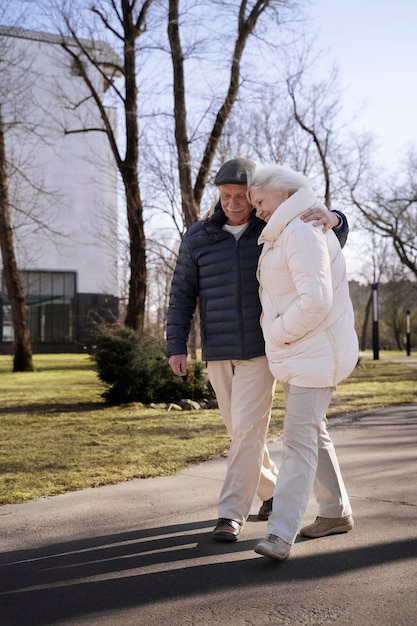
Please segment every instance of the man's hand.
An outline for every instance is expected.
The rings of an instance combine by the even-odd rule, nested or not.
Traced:
[[[308,210],[300,217],[305,222],[309,222],[315,220],[312,226],[323,226],[323,232],[325,233],[330,230],[338,226],[340,222],[339,216],[335,213],[329,211],[329,210],[316,207]]]
[[[169,363],[174,373],[180,376],[186,376],[187,360],[187,354],[181,354],[179,355],[173,355],[169,357]]]

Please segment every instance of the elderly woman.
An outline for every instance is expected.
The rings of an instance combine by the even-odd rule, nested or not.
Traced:
[[[351,506],[343,481],[333,444],[327,430],[326,412],[336,385],[353,371],[358,359],[358,342],[354,327],[354,315],[349,293],[344,256],[333,231],[326,232],[303,221],[300,216],[319,202],[307,177],[288,168],[274,164],[263,164],[248,174],[248,195],[257,215],[267,223],[258,240],[263,246],[258,267],[262,313],[261,321],[269,367],[274,377],[284,384],[285,414],[283,432],[283,456],[273,500],[273,511],[268,523],[268,536],[254,547],[257,553],[281,560],[288,557],[304,515],[312,488],[318,504],[318,516],[314,523],[301,529],[301,534],[308,537],[318,537],[350,531],[353,527]]]

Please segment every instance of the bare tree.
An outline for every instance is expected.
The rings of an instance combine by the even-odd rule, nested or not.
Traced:
[[[195,85],[191,84],[187,93],[184,64],[188,54],[183,50],[180,32],[182,19],[179,0],[169,0],[168,32],[173,72],[174,117],[179,187],[181,192],[182,210],[185,227],[189,228],[199,217],[201,204],[211,168],[226,130],[243,81],[242,70],[242,59],[251,37],[253,36],[263,14],[268,15],[272,23],[277,27],[281,13],[292,7],[290,0],[277,1],[265,0],[241,0],[235,7],[226,3],[213,2],[211,10],[216,10],[216,20],[221,19],[218,13],[220,6],[228,35],[228,46],[220,48],[219,62],[223,71],[218,71],[216,75],[215,88],[216,92],[212,95],[196,126],[187,123],[189,110],[186,103],[195,89]],[[189,344],[190,353],[195,358],[198,341],[198,316],[195,316],[191,329]],[[196,149],[192,155],[191,146],[197,135],[199,139],[198,144],[201,156],[196,158]],[[228,77],[224,98],[217,96],[222,90],[220,77]],[[207,4],[204,17],[206,21],[210,14],[210,8]],[[205,50],[213,47],[213,43],[211,39],[206,43]],[[242,147],[237,147],[233,155],[242,154]],[[191,51],[196,55],[195,46],[189,44]],[[230,56],[225,57],[230,43]],[[212,63],[212,69],[220,66]],[[204,125],[205,133],[199,128]],[[273,34],[276,40],[276,29]]]
[[[362,170],[358,170],[356,177],[351,183],[351,198],[353,203],[365,220],[368,229],[378,233],[385,239],[390,241],[396,254],[400,261],[413,275],[417,277],[417,181],[416,177],[417,155],[415,149],[409,149],[404,162],[400,166],[398,172],[391,176],[384,174],[382,181],[380,175],[371,178],[372,171],[370,167],[366,178]]]
[[[335,208],[332,203],[347,195],[347,187],[345,179],[345,168],[356,164],[358,152],[362,150],[362,143],[349,130],[351,120],[342,122],[342,91],[339,84],[338,70],[333,67],[324,79],[316,79],[310,75],[311,63],[316,60],[317,56],[308,57],[314,53],[307,47],[307,51],[298,58],[298,68],[286,78],[286,85],[291,107],[291,117],[301,132],[300,140],[305,154],[303,171],[311,176],[318,176],[322,183],[324,204],[330,209]],[[301,148],[297,146],[298,158],[303,158]]]
[[[381,319],[384,323],[381,334],[384,342],[384,336],[393,338],[392,342],[387,342],[390,349],[393,342],[395,348],[399,350],[405,350],[406,312],[412,309],[417,295],[416,285],[407,280],[401,280],[400,275],[393,280],[380,285]]]
[[[284,7],[290,6],[290,2],[280,2],[268,0],[257,0],[252,3],[247,0],[242,0],[234,14],[237,23],[236,36],[230,62],[230,72],[229,81],[225,96],[218,110],[214,115],[214,122],[209,133],[198,169],[194,184],[192,180],[192,159],[190,151],[190,138],[187,123],[186,90],[184,71],[184,54],[180,37],[180,25],[179,0],[169,0],[169,16],[168,31],[173,71],[174,112],[175,124],[175,136],[178,159],[178,169],[182,201],[182,210],[187,228],[198,219],[201,200],[208,178],[210,170],[224,130],[238,96],[241,80],[241,67],[243,54],[249,39],[254,32],[260,17],[269,10],[275,12],[280,5]]]
[[[80,3],[82,11],[76,12],[77,3],[57,0],[53,3],[60,8],[60,17],[64,19],[63,47],[71,57],[73,67],[83,79],[88,90],[88,99],[96,104],[101,121],[98,126],[85,124],[76,129],[67,129],[67,132],[88,132],[92,130],[106,132],[124,186],[130,247],[130,279],[126,318],[125,323],[142,333],[145,317],[145,302],[147,290],[147,275],[144,208],[150,208],[148,187],[145,206],[143,200],[144,181],[151,175],[142,168],[145,161],[139,149],[147,139],[152,146],[152,134],[157,139],[153,143],[161,148],[161,135],[168,130],[170,119],[174,119],[176,147],[177,151],[175,169],[180,182],[182,211],[186,227],[198,219],[200,203],[221,136],[240,89],[242,80],[241,68],[242,56],[262,14],[281,18],[281,7],[286,9],[294,4],[289,0],[242,0],[238,5],[213,1],[207,9],[197,2],[184,0],[182,7],[184,18],[182,24],[189,49],[198,51],[195,58],[210,57],[196,34],[194,42],[193,22],[188,19],[194,10],[199,16],[195,23],[208,30],[207,10],[217,17],[220,10],[227,26],[229,40],[231,15],[236,20],[237,28],[236,40],[230,50],[229,68],[223,69],[223,73],[230,71],[229,85],[217,111],[218,94],[211,96],[208,90],[201,100],[209,99],[205,110],[193,109],[191,126],[187,128],[187,117],[190,112],[190,103],[185,104],[184,56],[179,35],[180,23],[179,0],[169,2],[168,8],[151,0],[100,0],[88,9]],[[117,137],[108,118],[104,99],[95,87],[88,70],[92,68],[100,74],[106,86],[105,100],[109,102],[110,94],[121,104],[124,116],[124,137]],[[170,79],[165,72],[166,46],[160,26],[163,20],[166,26],[167,18],[170,49],[174,70],[174,115],[166,95]],[[100,40],[109,41],[122,60],[108,58],[103,62],[103,44],[96,40],[98,32]],[[197,139],[202,156],[196,169],[196,161],[190,153],[190,144]],[[168,168],[165,155],[160,155],[156,146],[157,162]],[[72,108],[81,111],[83,102],[74,100],[69,103]],[[155,19],[160,20],[153,32],[149,36],[149,23]],[[226,57],[221,46],[216,52],[217,57]],[[139,80],[140,73],[147,84],[145,90]],[[93,19],[97,18],[98,28],[94,30]],[[139,83],[142,98],[138,107]],[[217,70],[217,63],[213,63],[211,71]],[[154,3],[155,7],[151,17],[150,8]],[[90,15],[83,21],[82,13]],[[142,182],[139,187],[139,170]],[[201,111],[200,121],[195,121]]]
[[[351,123],[354,118],[346,120],[342,109],[343,95],[337,68],[331,67],[323,78],[317,76],[316,67],[321,61],[322,54],[302,38],[298,45],[292,46],[281,64],[278,79],[262,88],[263,100],[255,110],[250,109],[243,119],[243,129],[250,128],[250,132],[246,134],[246,141],[261,161],[267,160],[287,164],[304,173],[314,180],[322,198],[328,208],[342,208],[344,202],[351,203],[346,171],[356,172],[362,158],[369,153],[371,140],[367,135],[357,137],[351,130]],[[245,139],[242,131],[239,139],[241,145]]]
[[[3,269],[12,315],[14,334],[14,350],[13,371],[17,372],[34,371],[32,356],[31,342],[26,301],[19,274],[14,249],[10,210],[8,188],[8,179],[3,119],[0,104],[0,242],[3,264]]]
[[[392,273],[392,280],[381,280],[378,284],[378,342],[383,349],[393,349],[404,350],[406,343],[406,323],[407,311],[411,311],[411,333],[415,344],[416,330],[415,317],[413,313],[413,309],[417,293],[417,287],[414,282],[404,278],[404,272],[399,271],[397,267]],[[350,281],[350,292],[355,313],[355,321],[361,350],[366,350],[373,347],[373,318],[372,314],[373,292],[368,284],[362,284],[356,281]]]
[[[14,125],[18,124],[21,117],[18,103],[21,99],[20,107],[25,100],[25,94],[19,76],[13,73],[14,68],[19,68],[20,77],[25,71],[20,57],[9,50],[9,46],[2,36],[1,46],[0,73],[2,86],[0,90],[0,245],[3,264],[4,281],[6,285],[13,326],[14,343],[13,348],[13,371],[25,372],[34,371],[29,322],[25,296],[16,258],[14,231],[11,214],[9,186],[9,165],[6,155],[5,123],[3,117],[3,104],[10,105]],[[1,9],[3,14],[4,8],[2,4]]]
[[[146,30],[147,16],[153,0],[145,0],[140,4],[135,0],[112,0],[108,2],[104,1],[91,5],[91,13],[95,15],[106,32],[122,45],[123,57],[120,63],[115,54],[111,55],[102,43],[80,37],[75,24],[77,16],[62,9],[66,32],[71,39],[63,38],[62,47],[71,57],[77,71],[84,81],[90,95],[98,110],[102,126],[96,128],[86,125],[81,128],[66,132],[105,132],[124,186],[129,237],[130,265],[129,290],[126,313],[125,324],[139,333],[144,331],[147,276],[146,261],[146,245],[144,228],[143,207],[139,182],[139,142],[137,68],[138,40]],[[91,78],[89,70],[92,66],[102,79],[108,91],[121,103],[124,116],[125,140],[122,144],[118,141],[102,95]],[[73,107],[82,107],[82,102],[73,103]]]

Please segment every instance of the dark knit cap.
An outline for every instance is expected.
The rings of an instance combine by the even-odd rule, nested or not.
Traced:
[[[252,171],[255,167],[255,163],[250,160],[242,158],[235,158],[224,163],[220,168],[214,180],[214,184],[218,186],[221,185],[230,184],[247,185],[247,172]]]

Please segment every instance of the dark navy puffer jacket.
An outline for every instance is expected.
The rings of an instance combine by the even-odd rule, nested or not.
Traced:
[[[167,356],[187,353],[187,342],[198,297],[200,301],[200,328],[203,360],[245,360],[266,354],[260,324],[261,307],[258,295],[259,286],[256,275],[258,261],[262,246],[256,244],[265,222],[256,217],[254,210],[247,228],[237,241],[231,233],[221,230],[227,219],[219,203],[212,217],[205,221],[196,222],[189,228],[182,241],[172,282],[167,319]],[[336,230],[342,230],[343,245],[346,239],[348,227],[343,214],[337,213],[343,218],[343,225]]]

